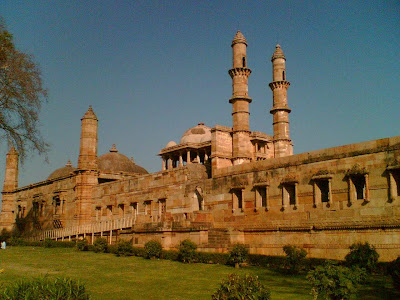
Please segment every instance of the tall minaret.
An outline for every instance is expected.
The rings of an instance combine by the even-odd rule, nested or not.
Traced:
[[[78,162],[78,169],[87,169],[91,170],[93,169],[97,169],[97,146],[98,138],[97,134],[98,124],[98,120],[93,110],[91,105],[88,110],[82,118],[81,121],[81,127],[80,150]]]
[[[232,160],[234,165],[236,165],[251,161],[252,155],[252,146],[250,141],[249,118],[249,104],[252,100],[248,94],[248,78],[252,72],[247,66],[247,57],[246,52],[247,46],[247,42],[242,33],[238,30],[231,44],[233,51],[233,68],[228,71],[232,79],[232,88],[233,90],[232,97],[229,101],[233,107],[232,113],[233,125],[233,151]]]
[[[90,105],[90,107],[81,120],[81,128],[80,151],[78,161],[78,167],[76,179],[76,211],[75,213],[78,224],[76,225],[86,224],[91,222],[91,217],[93,201],[93,187],[98,184],[98,172],[97,153],[98,131],[98,120]]]
[[[11,192],[15,190],[18,186],[18,165],[19,155],[15,148],[14,149],[13,145],[7,154],[6,159],[6,166],[4,183],[3,188],[3,192]]]
[[[283,52],[278,43],[271,59],[273,67],[273,80],[269,85],[273,93],[273,107],[270,112],[273,116],[273,126],[274,136],[273,141],[274,145],[275,157],[281,157],[291,155],[293,154],[293,146],[289,134],[289,114],[292,110],[288,107],[287,96],[287,90],[290,86],[290,82],[286,81],[286,77],[285,62],[286,60]]]
[[[0,224],[3,229],[11,230],[15,222],[15,216],[14,212],[15,208],[15,197],[13,193],[16,188],[18,188],[18,167],[19,155],[15,148],[11,147],[6,157],[6,165],[5,176],[2,194],[2,208],[0,216]]]

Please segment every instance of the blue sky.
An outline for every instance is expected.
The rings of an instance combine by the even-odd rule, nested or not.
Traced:
[[[51,146],[48,165],[37,153],[32,153],[20,170],[20,186],[43,180],[54,170],[64,165],[69,158],[76,167],[79,150],[80,119],[91,104],[99,119],[99,155],[107,152],[114,142],[121,153],[134,157],[136,162],[151,172],[160,171],[162,161],[155,155],[171,140],[178,142],[184,131],[200,122],[212,127],[216,124],[231,126],[231,80],[227,72],[231,67],[231,41],[239,28],[248,40],[248,66],[253,70],[249,80],[249,94],[253,99],[250,109],[250,129],[272,134],[272,118],[269,112],[272,105],[272,93],[268,86],[272,75],[270,59],[276,44],[280,43],[287,59],[286,66],[287,79],[292,83],[288,92],[288,101],[291,108],[290,127],[295,153],[400,135],[400,31],[400,1],[140,1],[29,1],[1,0],[0,14],[4,19],[19,49],[34,55],[41,68],[50,99],[41,112],[42,133]],[[6,146],[4,142],[0,146],[0,181],[3,181]]]

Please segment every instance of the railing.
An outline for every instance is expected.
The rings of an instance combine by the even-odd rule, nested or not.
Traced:
[[[113,220],[101,221],[94,223],[80,225],[63,228],[47,230],[39,232],[38,234],[32,237],[33,240],[56,239],[62,239],[67,238],[71,239],[74,235],[76,237],[80,235],[86,235],[99,233],[108,232],[112,233],[113,230],[117,230],[127,228],[131,228],[135,223],[136,217],[127,217],[125,218],[117,219]]]

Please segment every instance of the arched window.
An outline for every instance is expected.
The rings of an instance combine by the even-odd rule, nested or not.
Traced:
[[[242,61],[243,67],[246,67],[246,58],[244,57],[243,56]]]
[[[285,71],[283,71],[282,74],[282,79],[285,80],[286,80],[285,75]]]

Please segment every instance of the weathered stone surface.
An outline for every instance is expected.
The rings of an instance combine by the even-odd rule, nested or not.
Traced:
[[[78,168],[55,173],[46,180],[24,187],[18,187],[18,154],[13,150],[7,155],[6,174],[2,195],[3,207],[0,217],[0,227],[10,229],[15,225],[16,218],[26,218],[29,229],[42,230],[59,228],[56,232],[60,238],[67,228],[77,228],[76,234],[92,234],[78,230],[89,224],[107,224],[119,220],[133,220],[131,225],[111,231],[92,232],[94,237],[102,235],[114,242],[120,239],[132,240],[135,245],[142,246],[149,240],[158,239],[166,249],[174,248],[184,239],[189,238],[198,244],[200,250],[221,252],[226,251],[236,242],[248,245],[251,253],[282,255],[282,247],[287,244],[294,244],[306,249],[310,257],[344,259],[350,245],[357,242],[369,242],[377,248],[382,260],[389,261],[400,255],[400,136],[293,155],[289,132],[288,105],[286,91],[289,85],[285,77],[285,58],[279,46],[273,55],[273,94],[274,136],[249,131],[248,107],[250,102],[248,95],[247,80],[250,73],[247,67],[246,40],[239,31],[232,43],[233,51],[233,68],[230,72],[233,84],[231,103],[233,107],[233,127],[216,125],[213,129],[201,124],[186,132],[180,144],[170,143],[159,154],[163,160],[162,171],[150,174],[130,169],[133,163],[125,157],[121,167],[102,169],[97,156],[97,119],[91,107],[83,118]]]

